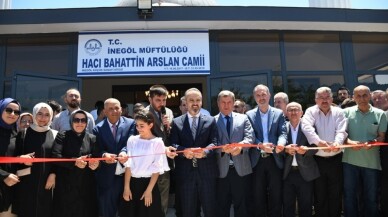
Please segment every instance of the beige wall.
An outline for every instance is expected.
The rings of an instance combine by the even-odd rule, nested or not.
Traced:
[[[207,90],[207,76],[198,76],[182,77],[173,76],[169,77],[117,77],[95,78],[82,78],[82,108],[88,111],[92,110],[96,101],[99,100],[104,100],[108,98],[112,97],[112,85],[128,85],[133,84],[140,85],[145,84],[143,85],[164,84],[173,84],[184,83],[188,84],[193,83],[202,83],[203,95],[206,96]],[[206,107],[207,103],[207,97],[203,97],[203,107]]]

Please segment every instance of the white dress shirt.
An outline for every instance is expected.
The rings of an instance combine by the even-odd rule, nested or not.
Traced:
[[[292,142],[293,144],[297,144],[296,142],[299,129],[300,121],[296,127],[295,129],[290,123],[290,128],[291,132]],[[296,157],[294,154],[293,157],[292,166],[298,166],[296,159]]]
[[[329,143],[335,142],[342,145],[347,136],[346,127],[347,129],[347,120],[341,108],[331,106],[329,111],[326,115],[321,111],[317,105],[307,108],[302,120],[302,129],[309,143],[318,145],[321,140],[323,140]],[[324,152],[323,150],[319,150],[315,155],[324,157],[333,156],[341,152],[343,150],[339,150],[338,152]]]
[[[127,153],[129,157],[128,161],[123,166],[131,168],[131,177],[139,178],[146,177],[151,177],[153,173],[157,173],[162,174],[166,171],[169,171],[170,169],[167,162],[167,158],[165,154],[165,147],[162,138],[158,137],[151,139],[141,139],[139,135],[129,137],[127,144]],[[138,157],[131,158],[131,156],[142,156]]]

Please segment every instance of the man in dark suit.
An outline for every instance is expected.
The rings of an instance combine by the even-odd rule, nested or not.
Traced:
[[[155,116],[155,121],[152,129],[153,133],[156,137],[161,137],[166,147],[169,147],[169,139],[171,123],[173,119],[173,113],[169,108],[165,107],[168,93],[167,89],[161,85],[153,85],[149,90],[149,100],[150,104],[144,110],[149,111]],[[165,214],[167,213],[169,195],[170,183],[170,172],[166,170],[163,174],[158,177],[158,186],[160,193],[161,197],[162,209]],[[168,159],[169,165],[171,169],[173,166],[173,160]]]
[[[184,151],[184,154],[175,158],[175,166],[177,177],[177,186],[181,201],[181,205],[183,217],[195,217],[197,206],[197,199],[199,198],[205,217],[216,217],[216,179],[218,175],[217,165],[215,155],[213,150],[205,150],[197,148],[210,148],[217,145],[217,126],[214,117],[200,114],[200,110],[202,105],[202,95],[200,91],[194,87],[186,91],[185,96],[188,109],[188,113],[178,117],[173,120],[171,132],[171,144],[179,151]]]
[[[253,94],[258,106],[257,108],[251,110],[246,113],[253,127],[255,135],[255,143],[264,145],[262,149],[254,148],[250,148],[250,154],[253,171],[253,185],[254,203],[253,207],[263,207],[259,209],[254,209],[254,216],[257,217],[265,216],[276,217],[280,217],[282,208],[282,190],[283,158],[283,154],[279,152],[283,150],[286,143],[286,134],[282,132],[282,128],[285,121],[283,113],[281,110],[269,106],[270,95],[268,87],[264,85],[257,85],[254,89]],[[267,196],[269,201],[267,202]]]
[[[248,187],[250,185],[249,178],[252,171],[248,148],[235,147],[226,144],[236,143],[245,144],[251,144],[254,142],[253,129],[246,115],[233,112],[235,97],[232,91],[224,90],[218,94],[217,102],[220,113],[214,117],[216,119],[220,145],[226,145],[222,150],[218,149],[216,153],[217,160],[220,173],[219,179],[217,179],[217,194],[218,212],[217,216],[222,217],[229,217],[231,204],[233,201],[234,213],[234,217],[248,217],[247,201]]]
[[[93,130],[93,134],[96,135],[96,141],[100,148],[102,156],[110,159],[105,161],[96,172],[99,207],[99,216],[106,217],[116,217],[119,203],[122,196],[123,188],[123,177],[115,174],[116,170],[116,162],[115,158],[124,146],[126,146],[129,136],[133,135],[135,131],[135,124],[134,120],[121,116],[121,108],[120,103],[117,99],[109,98],[104,103],[104,111],[106,118],[98,124],[97,124]]]
[[[283,204],[284,210],[283,217],[295,217],[296,198],[298,202],[298,212],[300,217],[312,217],[313,180],[320,176],[318,167],[313,156],[314,156],[317,150],[308,150],[305,148],[315,146],[309,144],[307,139],[301,129],[301,118],[303,114],[302,106],[298,103],[292,102],[286,106],[286,113],[289,120],[283,129],[287,132],[287,144],[285,148],[286,155],[285,160],[283,178]]]

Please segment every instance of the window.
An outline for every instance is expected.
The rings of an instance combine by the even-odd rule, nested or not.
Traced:
[[[309,107],[315,104],[315,92],[319,87],[326,86],[332,89],[332,92],[335,93],[339,87],[343,86],[344,82],[343,76],[335,75],[306,76],[299,75],[297,76],[288,76],[287,80],[288,84],[288,93],[290,102],[295,101],[301,104],[304,110]]]
[[[53,75],[69,75],[69,65],[71,50],[70,41],[70,37],[48,37],[40,36],[38,37],[30,36],[28,37],[17,37],[8,39],[6,51],[6,69],[5,73],[6,77],[12,76],[15,71],[24,72],[35,72]]]
[[[285,46],[286,66],[288,71],[343,71],[342,63],[340,46],[338,34],[310,34],[290,33],[284,35]]]
[[[388,71],[388,34],[357,34],[352,36],[354,56],[355,60],[356,68],[358,70],[367,70]]]
[[[230,34],[223,33],[218,36],[219,62],[220,72],[224,73],[243,72],[250,72],[264,70],[280,71],[281,69],[279,42],[279,38],[278,34],[272,33],[228,33]]]

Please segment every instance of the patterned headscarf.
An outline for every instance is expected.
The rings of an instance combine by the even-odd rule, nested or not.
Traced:
[[[8,105],[8,104],[13,103],[17,104],[19,107],[19,111],[21,108],[20,104],[17,100],[10,98],[5,98],[1,100],[0,101],[0,115],[2,115],[5,109]],[[0,116],[0,127],[2,127],[7,129],[11,129],[16,126],[16,121],[15,123],[10,125],[4,122],[4,121]]]

